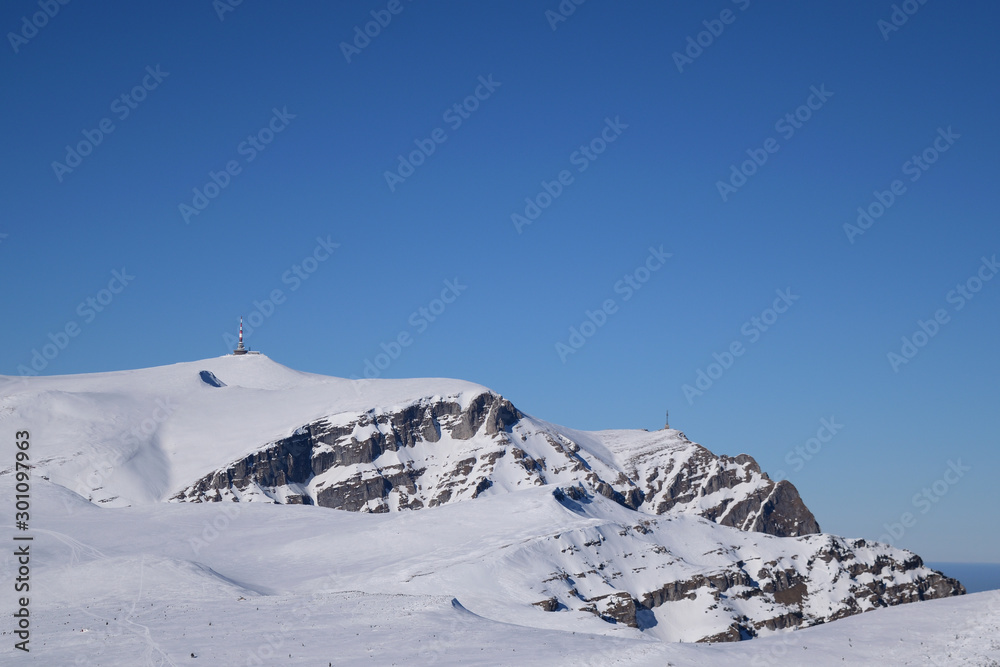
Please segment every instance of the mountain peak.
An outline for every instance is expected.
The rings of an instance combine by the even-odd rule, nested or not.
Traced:
[[[167,499],[176,504],[309,505],[361,514],[458,512],[469,521],[507,511],[542,511],[552,516],[573,515],[572,526],[530,534],[530,557],[542,559],[519,575],[519,596],[545,595],[529,602],[546,611],[575,610],[645,631],[688,600],[704,601],[712,618],[680,631],[661,629],[662,636],[675,639],[734,640],[789,627],[823,622],[878,606],[961,593],[961,585],[930,570],[913,554],[886,546],[820,535],[818,523],[789,481],[772,482],[750,455],[716,455],[675,429],[578,431],[528,416],[502,396],[478,384],[449,379],[351,380],[292,370],[262,355],[226,356],[140,370],[28,379],[13,393],[0,388],[0,413],[30,426],[41,456],[35,473],[101,507],[158,506]],[[509,568],[523,568],[529,553],[515,548]]]

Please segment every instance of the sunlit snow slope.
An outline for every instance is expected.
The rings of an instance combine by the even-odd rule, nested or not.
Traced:
[[[31,432],[35,484],[50,509],[32,524],[47,535],[47,584],[68,592],[64,605],[123,604],[119,592],[100,593],[108,577],[159,583],[164,623],[187,607],[188,594],[220,601],[240,597],[287,605],[320,592],[345,604],[344,591],[430,607],[449,617],[456,610],[489,623],[627,637],[629,641],[732,641],[787,632],[885,606],[962,594],[961,584],[925,567],[918,557],[901,549],[824,535],[790,483],[771,481],[749,455],[717,456],[674,430],[580,432],[533,418],[485,387],[462,381],[437,379],[354,381],[293,371],[258,354],[112,373],[0,380],[0,426]],[[0,462],[0,482],[10,484],[10,469]],[[160,618],[144,617],[143,627],[155,628]],[[132,627],[118,628],[129,639]]]

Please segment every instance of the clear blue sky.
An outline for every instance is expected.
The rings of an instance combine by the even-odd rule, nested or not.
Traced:
[[[223,354],[240,314],[258,322],[247,343],[287,366],[324,374],[360,377],[371,360],[382,377],[454,376],[487,384],[533,415],[578,428],[659,428],[668,406],[672,425],[718,453],[752,453],[765,469],[793,480],[827,532],[874,538],[911,513],[896,542],[936,561],[1000,561],[1000,538],[981,518],[996,501],[1000,279],[985,282],[970,301],[950,293],[1000,250],[997,214],[998,7],[990,1],[927,2],[892,31],[892,3],[586,2],[557,23],[558,1],[242,3],[221,15],[210,0],[165,3],[69,3],[48,19],[35,1],[17,0],[0,9],[3,108],[0,276],[4,286],[1,373],[15,375],[53,338],[69,343],[41,365],[45,375],[155,366]],[[945,321],[910,360],[894,369],[887,357],[941,308]],[[899,195],[862,235],[844,232],[896,180]],[[570,338],[609,299],[611,307],[589,338]],[[511,214],[526,215],[526,197],[546,206],[530,224],[515,224]],[[411,173],[396,157],[434,144]],[[727,369],[709,366],[735,343],[744,351]],[[345,50],[373,15],[389,23]],[[786,288],[795,298],[782,314],[765,312]],[[392,360],[377,355],[401,335],[409,344]],[[700,369],[717,377],[701,395],[692,393]],[[832,417],[838,432],[806,445]],[[745,183],[730,172],[755,155]],[[934,164],[907,163],[927,150]],[[278,289],[281,303],[261,306]],[[720,193],[719,180],[740,186]]]

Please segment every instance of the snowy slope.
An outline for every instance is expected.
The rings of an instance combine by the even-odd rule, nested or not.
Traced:
[[[353,381],[293,371],[258,354],[113,373],[0,380],[0,428],[31,431],[35,486],[49,509],[33,525],[43,534],[40,585],[71,592],[70,610],[94,604],[125,604],[107,586],[137,583],[164,606],[164,622],[194,604],[189,595],[205,602],[246,598],[284,606],[320,591],[340,601],[360,599],[377,606],[398,598],[421,614],[461,617],[476,627],[523,627],[624,638],[629,642],[728,641],[773,635],[890,605],[962,594],[961,585],[925,567],[916,555],[896,548],[824,535],[791,484],[771,482],[749,455],[717,456],[674,430],[580,432],[533,418],[481,385],[444,379]],[[0,462],[0,488],[11,483],[11,469]]]
[[[114,509],[96,507],[58,486],[38,480],[34,494],[36,514],[32,578],[32,653],[16,652],[9,638],[0,644],[0,663],[51,665],[225,665],[408,664],[763,665],[796,664],[989,665],[1000,659],[1000,593],[979,594],[883,609],[805,629],[776,631],[748,642],[705,644],[663,642],[674,633],[712,631],[717,612],[702,595],[677,610],[653,610],[657,625],[646,631],[601,621],[593,614],[540,610],[529,603],[553,591],[559,580],[538,586],[532,574],[558,568],[573,570],[597,554],[583,545],[616,524],[616,517],[597,518],[604,510],[629,516],[626,510],[602,498],[603,510],[581,512],[555,501],[545,488],[417,512],[370,515],[310,507],[261,504],[164,504]],[[713,563],[725,568],[727,548],[747,558],[799,560],[827,536],[779,538],[740,531],[695,517],[654,518],[678,553],[653,563],[654,552],[639,553],[635,541],[607,539],[597,550],[612,552],[625,544],[647,569],[697,569]],[[0,588],[10,590],[15,564],[11,553],[0,555]],[[2,477],[0,495],[13,493],[10,477]],[[11,526],[0,527],[0,538],[10,543]],[[601,591],[598,576],[590,592]],[[646,569],[629,576],[645,578]]]
[[[330,415],[332,411],[365,411],[375,406],[398,407],[424,396],[450,396],[462,401],[487,390],[479,385],[455,380],[399,380],[368,383],[298,372],[276,363],[263,355],[228,356],[147,369],[81,375],[17,378],[0,385],[0,418],[35,424],[35,435],[46,452],[43,469],[52,480],[74,490],[92,491],[94,500],[112,506],[156,502],[213,469],[258,449],[263,443],[289,435],[300,425]],[[205,369],[227,385],[214,388],[199,376]]]
[[[579,432],[529,417],[483,386],[461,381],[436,379],[354,381],[293,371],[261,355],[223,357],[156,368],[75,376],[24,378],[0,384],[0,417],[39,423],[40,473],[98,503],[116,507],[171,499],[217,500],[221,497],[321,504],[330,507],[377,512],[433,506],[542,484],[583,485],[647,513],[693,512],[724,524],[781,535],[809,534],[820,529],[789,482],[772,483],[749,457],[718,457],[690,441],[679,430]],[[303,443],[305,459],[296,461],[300,474],[270,466],[269,474],[239,474],[239,468],[261,470],[261,451],[284,462]]]

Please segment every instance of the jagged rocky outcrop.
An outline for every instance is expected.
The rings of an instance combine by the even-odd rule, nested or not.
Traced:
[[[591,613],[609,622],[647,630],[659,610],[674,607],[697,631],[676,628],[676,639],[707,642],[740,641],[779,630],[818,624],[878,608],[966,593],[960,583],[926,567],[916,554],[884,545],[826,535],[811,535],[785,540],[743,532],[705,553],[701,542],[692,548],[671,537],[680,534],[689,536],[701,530],[688,517],[652,517],[630,525],[609,525],[558,534],[547,548],[564,555],[564,567],[543,577],[541,592],[548,596],[534,605],[549,612],[572,610]],[[563,505],[582,514],[595,497],[559,488],[554,495]]]
[[[341,423],[323,419],[299,428],[293,435],[267,445],[256,452],[206,476],[175,496],[174,500],[201,501],[269,499],[276,502],[312,504],[343,510],[380,512],[440,505],[459,493],[473,498],[493,485],[485,473],[491,472],[499,458],[507,457],[528,474],[542,466],[516,446],[465,457],[449,457],[450,450],[442,451],[445,459],[435,471],[435,485],[432,495],[423,494],[428,467],[411,454],[414,447],[438,444],[444,436],[449,442],[467,441],[479,434],[488,439],[508,440],[503,436],[523,415],[506,400],[492,393],[482,393],[463,406],[452,400],[425,400],[391,412],[368,411]],[[439,458],[433,452],[427,452],[430,459]]]
[[[801,499],[794,485],[784,480],[777,482],[770,480],[751,456],[744,454],[733,457],[716,455],[705,448],[689,441],[683,433],[676,431],[676,440],[683,446],[665,447],[656,433],[638,437],[632,432],[608,432],[606,442],[622,459],[624,472],[636,482],[644,500],[641,508],[653,514],[663,514],[695,505],[700,508],[699,514],[722,525],[780,536],[797,536],[821,532],[819,524]]]
[[[664,471],[655,468],[646,480],[646,493],[653,512],[657,514],[666,513],[676,505],[722,489],[732,489],[742,484],[753,484],[755,476],[764,479],[752,490],[739,497],[728,498],[718,505],[704,511],[703,516],[719,523],[741,529],[767,533],[779,536],[791,536],[818,533],[820,528],[811,512],[807,509],[794,486],[785,479],[776,483],[766,478],[753,458],[743,453],[733,458],[726,456],[717,457],[702,447],[696,446],[696,452],[675,469]]]
[[[370,562],[378,570],[380,588],[396,582],[408,593],[439,593],[461,579],[457,593],[481,600],[487,616],[524,626],[596,627],[606,623],[668,641],[733,641],[826,622],[880,607],[964,593],[960,584],[924,566],[917,555],[885,545],[824,535],[792,484],[770,480],[749,455],[717,456],[674,429],[580,432],[534,419],[485,387],[455,380],[386,380],[358,382],[291,371],[256,354],[122,373],[30,379],[31,390],[5,396],[0,410],[26,424],[60,423],[44,437],[47,458],[36,459],[36,477],[62,485],[101,506],[159,502],[166,495],[176,502],[256,502],[315,505],[359,513],[414,512],[405,520],[325,517],[378,534],[384,525],[408,530],[410,542],[390,537],[378,560],[355,563],[348,578],[334,577],[322,585],[358,585]],[[337,542],[330,537],[341,558],[354,546]],[[544,614],[576,614],[570,618],[545,618]],[[431,540],[413,526],[435,532]],[[180,476],[181,486],[165,491]],[[239,518],[245,529],[253,517]]]
[[[718,456],[674,430],[578,433],[527,417],[502,396],[486,391],[473,395],[427,397],[399,406],[332,415],[314,421],[195,481],[173,497],[174,502],[242,501],[310,504],[356,512],[416,510],[551,484],[554,498],[570,511],[583,513],[595,503],[606,503],[636,520],[623,527],[552,536],[548,548],[575,564],[536,581],[544,594],[531,604],[543,612],[585,611],[611,623],[647,630],[665,608],[696,609],[708,619],[686,641],[737,641],[779,630],[821,623],[880,607],[965,593],[961,584],[927,568],[914,554],[882,545],[818,534],[820,527],[790,482],[770,480],[750,455]],[[711,551],[686,554],[671,541],[670,520],[712,522],[733,528],[748,541],[719,546]]]
[[[785,537],[818,532],[819,526],[790,483],[769,481],[752,458],[744,454],[733,458],[715,455],[674,430],[650,434],[655,446],[642,449],[624,467],[600,458],[554,428],[526,417],[506,399],[491,392],[482,392],[463,405],[457,398],[424,399],[394,410],[371,410],[360,414],[331,416],[300,427],[293,435],[268,444],[244,458],[204,476],[173,497],[180,501],[259,500],[317,505],[350,511],[381,512],[429,507],[529,485],[576,484],[632,509],[658,514],[689,510],[721,524]]]

